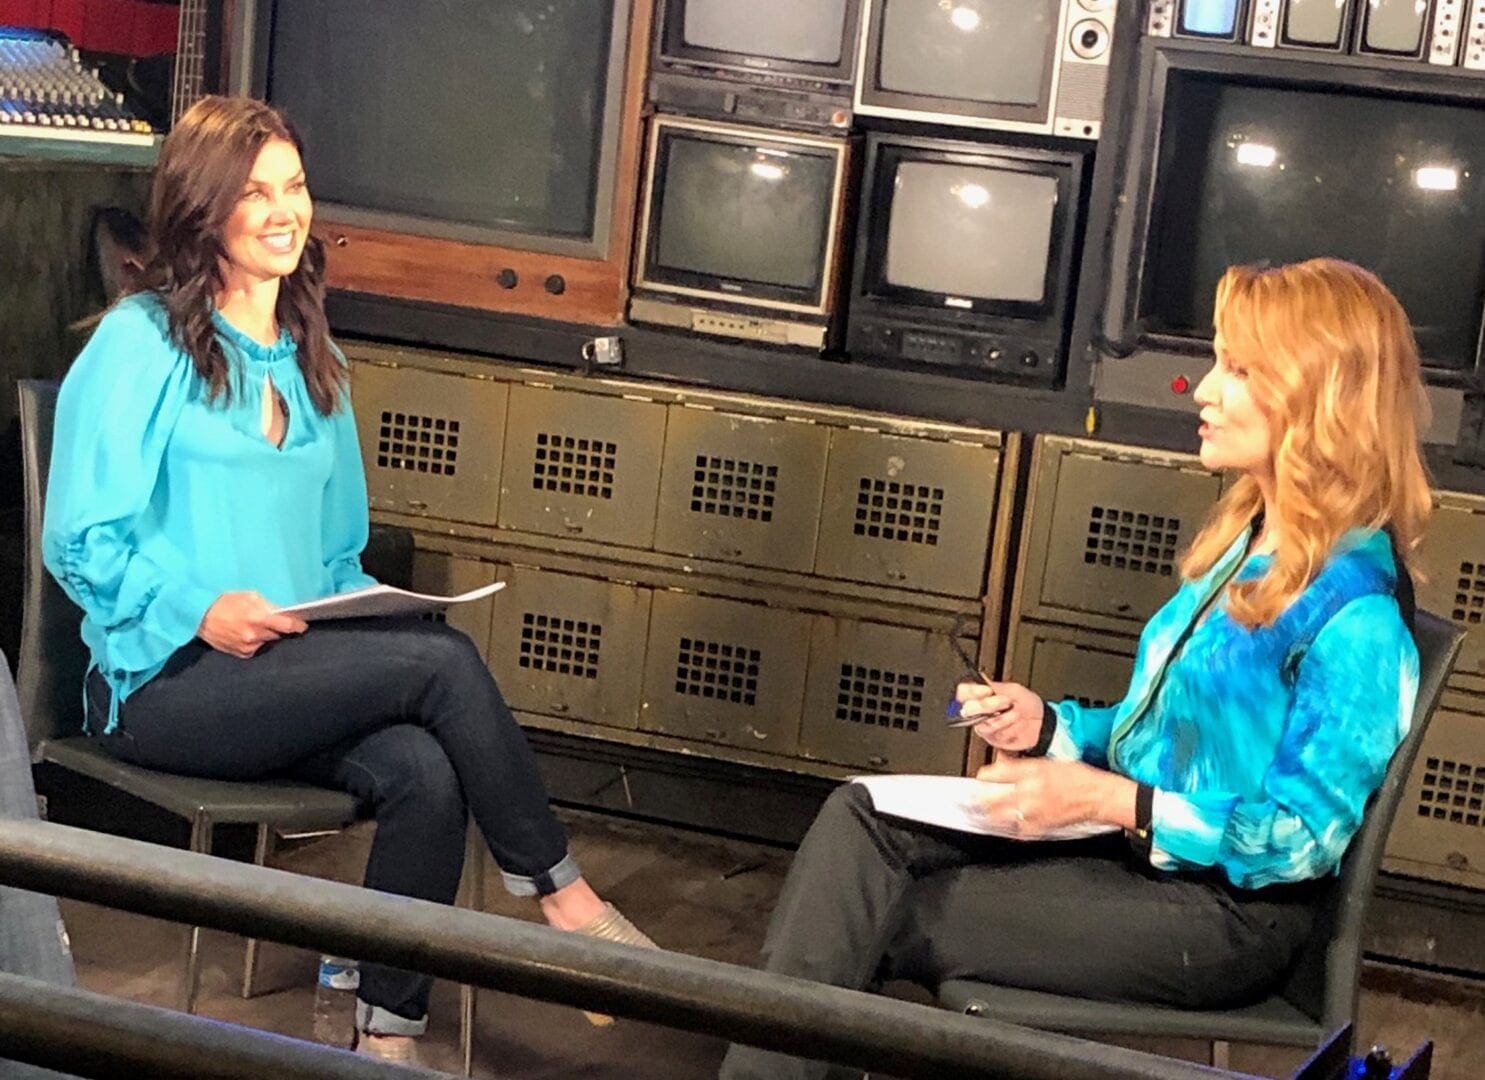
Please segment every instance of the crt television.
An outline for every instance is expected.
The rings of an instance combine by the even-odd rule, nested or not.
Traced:
[[[775,344],[826,348],[834,310],[851,145],[848,139],[739,126],[673,116],[656,116],[652,121],[630,319]]]
[[[1482,313],[1485,309],[1485,85],[1420,65],[1409,71],[1389,71],[1385,84],[1356,66],[1288,61],[1167,46],[1147,56],[1143,74],[1153,106],[1129,142],[1124,168],[1125,213],[1116,225],[1103,333],[1109,339],[1170,352],[1210,353],[1214,285],[1229,264],[1283,264],[1316,256],[1342,257],[1373,270],[1395,293],[1410,316],[1429,380],[1440,385],[1472,384],[1481,364]]]
[[[626,94],[626,72],[640,73],[648,40],[647,3],[618,0],[556,5],[537,0],[326,0],[235,0],[231,65],[233,90],[265,99],[285,112],[307,140],[307,170],[329,246],[331,287],[595,323],[615,323],[620,318],[635,185],[633,159],[638,149],[640,93]]]
[[[938,369],[944,373],[1044,385],[1055,385],[1062,375],[1078,252],[1085,161],[1082,152],[993,145],[873,132],[867,139],[863,197],[847,325],[847,348],[856,357]]]
[[[659,110],[747,122],[822,128],[849,128],[857,46],[860,0],[754,0],[658,0],[648,96]]]
[[[1462,62],[1468,67],[1485,67],[1485,5],[1478,0],[1153,0],[1146,17],[1146,33],[1152,37],[1244,43],[1255,47],[1337,53],[1446,66]]]
[[[924,122],[1095,139],[1101,131],[1117,0],[866,0],[855,104],[858,113]]]

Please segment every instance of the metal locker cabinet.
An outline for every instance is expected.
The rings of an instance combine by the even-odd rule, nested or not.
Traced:
[[[650,590],[631,585],[512,565],[501,575],[508,587],[495,595],[490,641],[490,664],[511,709],[621,728],[636,727],[650,602]]]
[[[499,525],[503,528],[647,549],[653,542],[660,462],[666,423],[666,405],[534,386],[515,386],[511,390],[501,486]]]
[[[688,556],[808,573],[814,563],[830,429],[814,424],[673,405],[670,411],[661,478],[655,545],[658,550]]]
[[[1485,499],[1451,492],[1439,492],[1435,512],[1430,521],[1418,557],[1427,579],[1417,590],[1417,605],[1448,619],[1469,631],[1450,679],[1450,685],[1477,693],[1485,693],[1485,606]]]
[[[815,572],[824,576],[953,596],[980,597],[984,590],[1001,461],[1000,446],[971,445],[837,428],[832,435]]]
[[[1036,452],[1022,551],[1023,573],[1018,616],[1058,622],[1081,622],[1084,615],[1102,616],[1104,626],[1135,632],[1180,587],[1178,556],[1196,535],[1222,490],[1222,477],[1203,470],[1196,459],[1186,455],[1162,454],[1058,437],[1042,437]]]
[[[674,592],[658,592],[654,597],[647,654],[641,727],[648,731],[790,756],[796,749],[812,617],[801,613],[734,601]]]
[[[1105,633],[1054,625],[1023,623],[1016,628],[1007,678],[1027,686],[1050,702],[1072,698],[1087,706],[1100,707],[1117,704],[1127,693],[1137,645],[1137,640]]]
[[[813,629],[799,751],[803,758],[880,771],[960,774],[963,770],[968,737],[965,729],[947,727],[946,709],[958,681],[966,674],[946,635],[927,631],[817,615]],[[971,655],[976,643],[967,639],[960,643]]]
[[[497,580],[498,568],[495,564],[418,548],[414,553],[411,588],[415,591],[437,595],[454,595],[485,586]],[[488,661],[492,611],[502,595],[498,593],[480,600],[449,607],[431,617],[463,631],[471,638],[482,656]]]
[[[493,526],[497,521],[502,449],[509,391],[506,383],[462,375],[358,362],[352,363],[352,391],[371,509]]]
[[[1446,693],[1430,724],[1386,843],[1384,868],[1396,873],[1485,890],[1485,714],[1485,700],[1457,693]]]

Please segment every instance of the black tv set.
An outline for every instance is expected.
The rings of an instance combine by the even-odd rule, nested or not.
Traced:
[[[238,0],[233,6],[229,89],[266,100],[285,111],[306,139],[306,167],[317,202],[317,222],[332,235],[330,281],[338,287],[592,322],[617,322],[622,313],[635,180],[620,158],[638,153],[640,101],[625,101],[626,73],[642,68],[648,43],[648,19],[631,47],[631,0],[555,5],[535,0],[315,0]]]
[[[1166,44],[1144,56],[1140,80],[1152,106],[1128,139],[1121,183],[1125,196],[1114,231],[1102,334],[1135,356],[1104,363],[1141,396],[1132,375],[1152,363],[1147,391],[1161,384],[1157,361],[1162,356],[1210,356],[1214,284],[1232,264],[1281,264],[1318,256],[1340,257],[1371,269],[1393,290],[1410,316],[1430,383],[1447,387],[1475,386],[1481,367],[1485,301],[1485,84],[1421,64],[1388,71],[1385,81],[1360,65],[1269,59],[1253,50],[1240,56]],[[1194,408],[1188,401],[1166,400],[1166,407]]]
[[[942,124],[1096,139],[1101,131],[1117,0],[866,0],[855,103],[858,113]]]
[[[957,374],[1044,385],[1056,385],[1063,371],[1080,231],[1085,156],[1080,152],[1002,146],[873,132],[867,139],[863,196],[847,322],[847,346],[853,356],[899,364],[926,365]]]
[[[834,310],[851,145],[845,138],[795,133],[659,115],[651,123],[630,319],[775,344],[826,348]]]
[[[861,0],[752,0],[658,0],[648,97],[661,111],[755,123],[842,129],[850,126]]]

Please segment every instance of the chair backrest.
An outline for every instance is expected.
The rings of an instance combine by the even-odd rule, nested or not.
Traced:
[[[1419,609],[1414,620],[1414,635],[1419,654],[1419,686],[1411,727],[1389,763],[1381,785],[1368,804],[1361,827],[1342,860],[1341,871],[1320,908],[1312,935],[1280,993],[1330,1031],[1355,1020],[1358,997],[1364,926],[1386,841],[1418,752],[1466,633],[1441,617]]]
[[[53,381],[21,380],[18,385],[25,519],[24,591],[17,682],[21,711],[33,757],[42,741],[82,733],[82,689],[90,656],[80,636],[81,613],[44,566],[41,539],[56,406],[59,384]]]

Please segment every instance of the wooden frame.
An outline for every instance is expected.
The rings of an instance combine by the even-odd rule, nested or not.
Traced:
[[[427,237],[336,223],[330,210],[318,213],[315,230],[327,243],[329,288],[601,326],[620,325],[625,311],[637,196],[642,114],[655,0],[632,0],[606,258],[602,259],[553,254]]]

